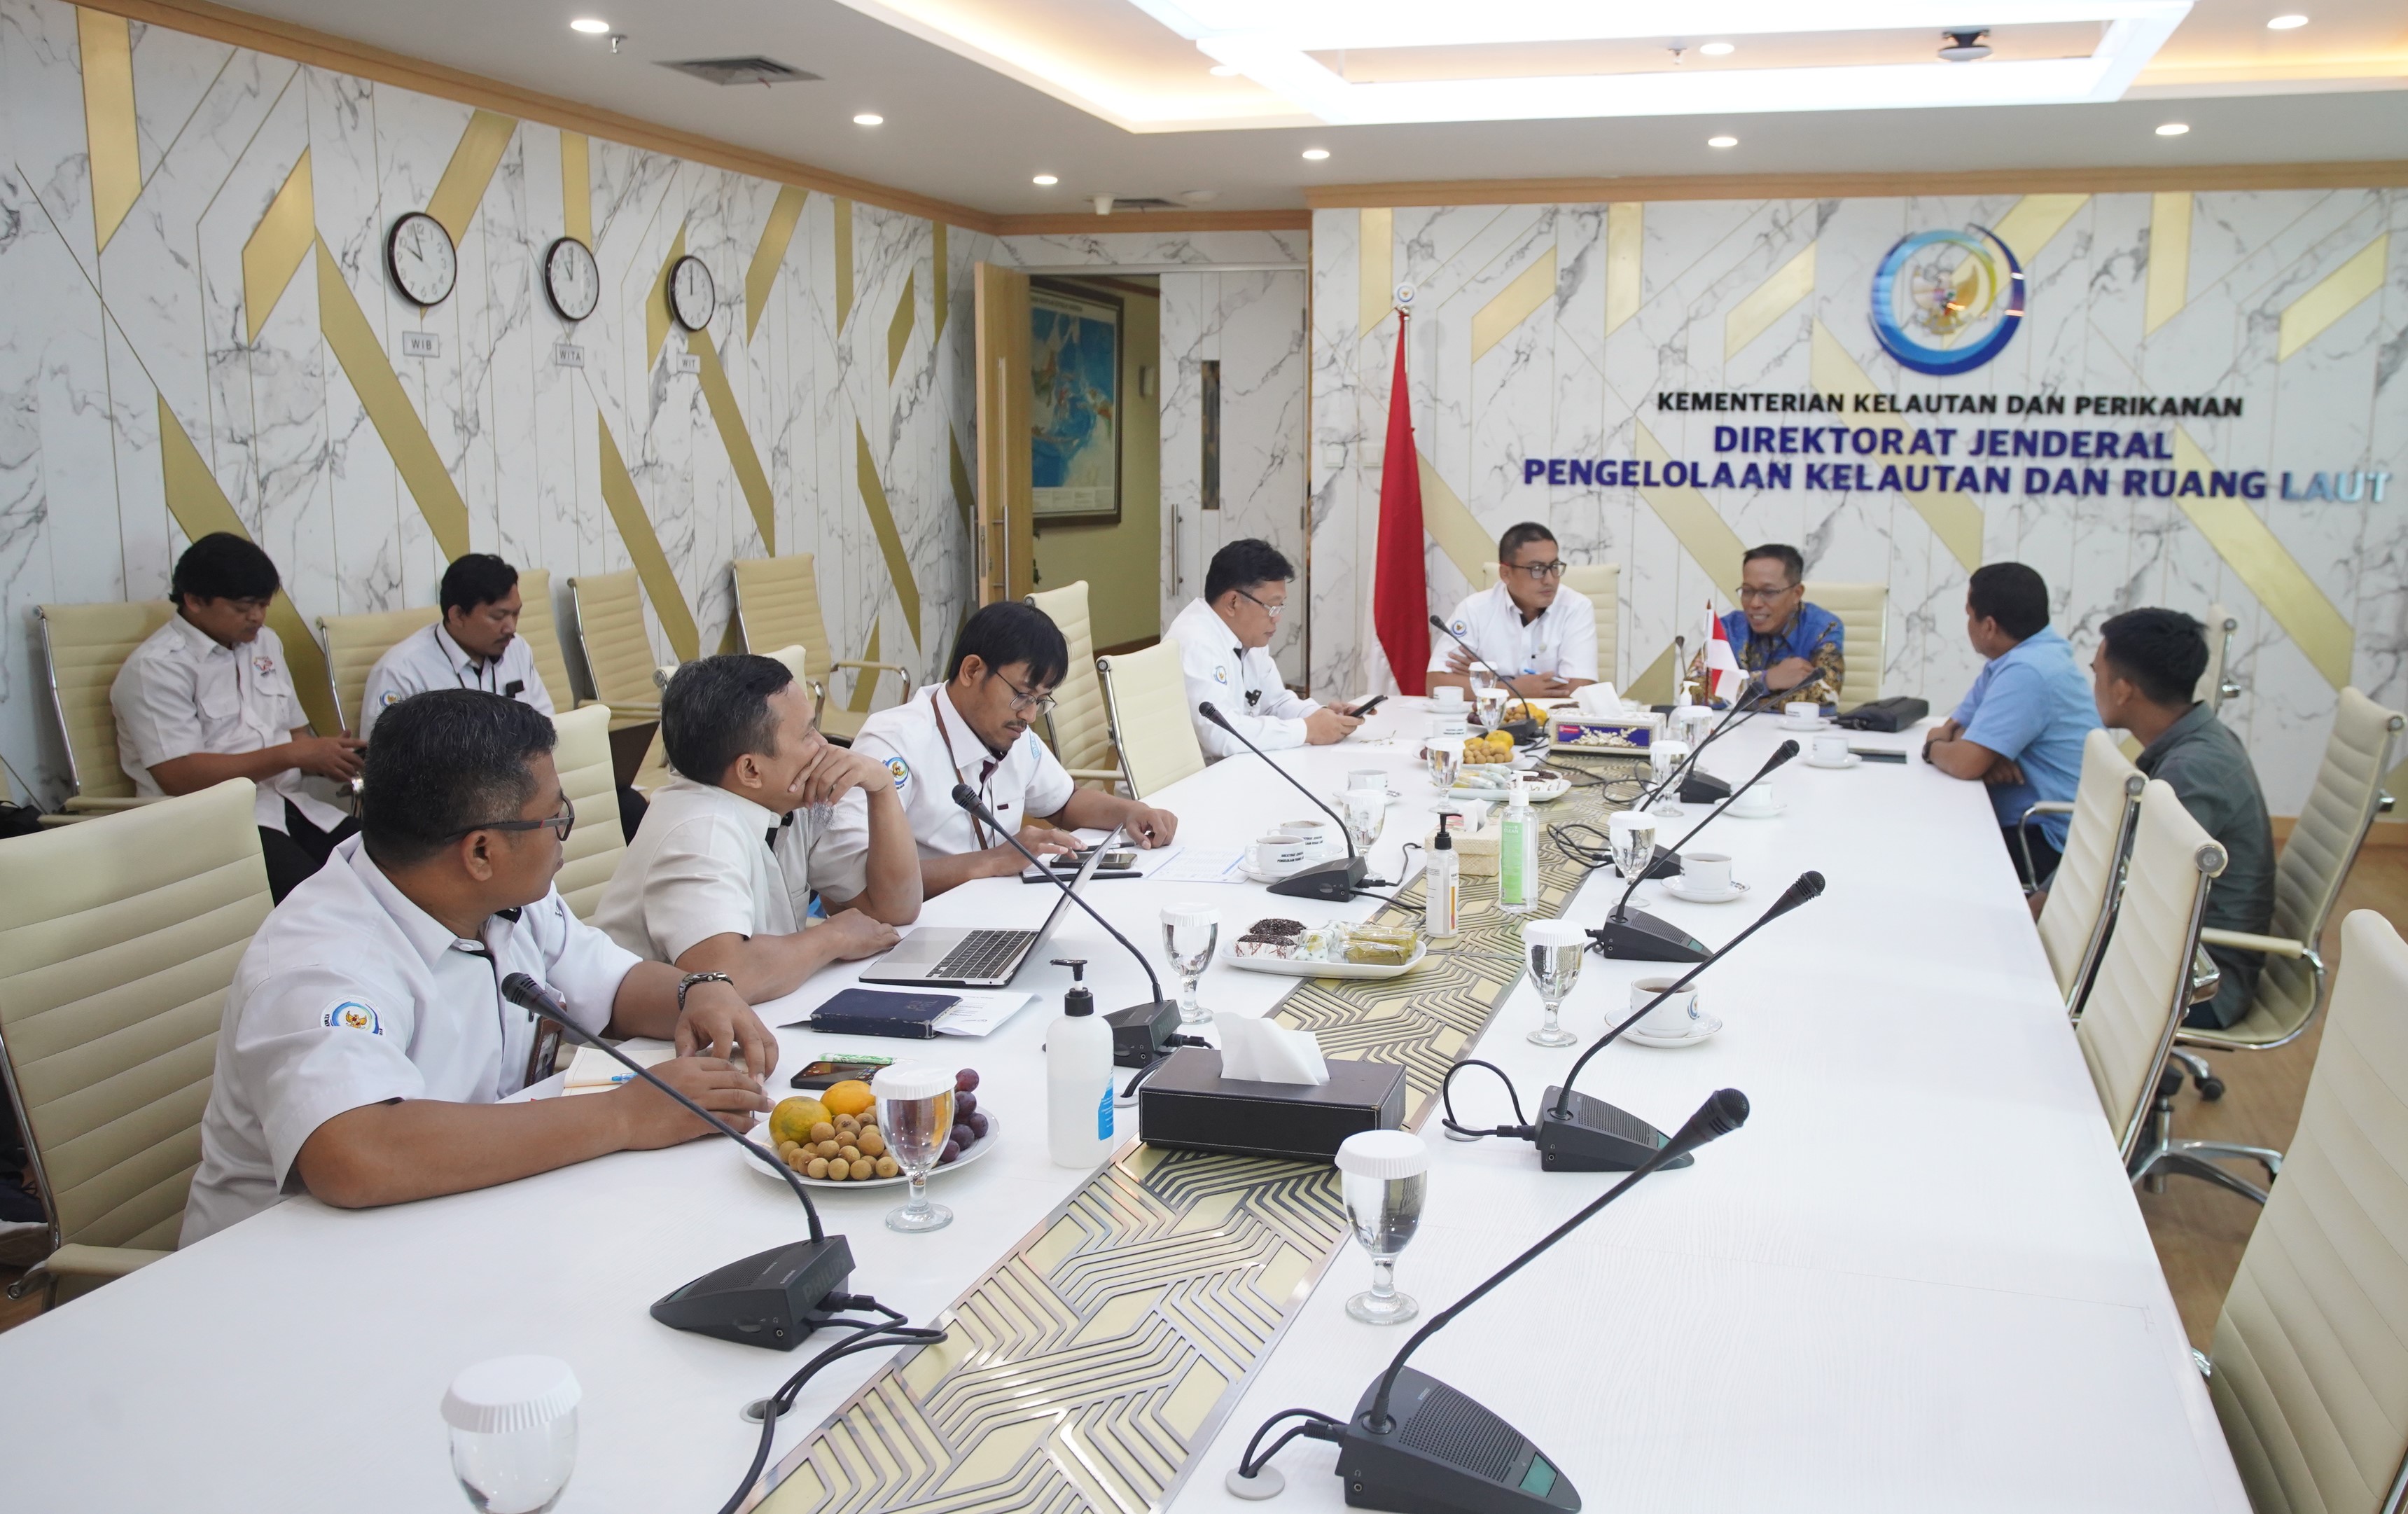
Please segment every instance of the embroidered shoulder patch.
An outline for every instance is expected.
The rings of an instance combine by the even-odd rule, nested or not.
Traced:
[[[389,689],[382,696],[380,699],[380,707],[387,708],[396,705],[405,698],[402,692],[396,689]]]
[[[898,756],[888,758],[885,764],[894,780],[894,786],[899,792],[910,780],[910,770],[905,760]]]
[[[1452,628],[1457,636],[1468,635],[1468,621],[1462,618],[1458,618],[1452,624]]]
[[[1213,670],[1213,677],[1217,683],[1226,685],[1229,681],[1227,670],[1222,666],[1216,666]]]
[[[376,1035],[383,1034],[380,1018],[373,1007],[354,1000],[343,1000],[330,1006],[322,1016],[322,1023],[329,1028],[361,1031]]]

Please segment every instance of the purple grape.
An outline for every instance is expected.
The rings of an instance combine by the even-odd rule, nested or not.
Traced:
[[[967,1123],[977,1138],[983,1139],[988,1133],[990,1126],[989,1117],[982,1113],[973,1112],[968,1117]]]
[[[959,1143],[949,1140],[943,1148],[939,1160],[939,1165],[951,1164],[958,1160],[962,1148]]]
[[[969,1124],[958,1120],[953,1127],[950,1133],[952,1141],[958,1146],[965,1147],[974,1143],[976,1137]]]
[[[954,1101],[954,1107],[957,1122],[965,1119],[978,1109],[978,1101],[975,1092],[961,1091],[956,1093]]]
[[[975,1069],[964,1068],[957,1072],[955,1079],[955,1089],[961,1092],[973,1092],[980,1085],[980,1075]]]

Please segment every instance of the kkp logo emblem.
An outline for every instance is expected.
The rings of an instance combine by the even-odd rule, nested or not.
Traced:
[[[910,771],[908,765],[900,756],[888,758],[885,766],[893,776],[895,789],[901,790],[909,781]]]
[[[1870,318],[1878,342],[1899,365],[1917,372],[1943,376],[1968,372],[1992,360],[2009,344],[2025,313],[2025,276],[2010,249],[1989,229],[1974,225],[1964,231],[1932,231],[1904,237],[1888,252],[1875,271],[1870,291]]]

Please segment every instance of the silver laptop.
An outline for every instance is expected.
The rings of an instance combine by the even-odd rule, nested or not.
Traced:
[[[1056,889],[1054,908],[1039,928],[1035,930],[951,927],[917,928],[893,950],[872,961],[859,977],[863,983],[981,988],[1008,987],[1023,964],[1044,945],[1073,906],[1071,896],[1085,885],[1110,849],[1122,838],[1117,830],[1089,852],[1067,892]]]

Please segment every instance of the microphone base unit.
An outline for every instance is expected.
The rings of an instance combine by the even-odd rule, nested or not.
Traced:
[[[1368,864],[1358,856],[1340,860],[1315,864],[1269,886],[1268,891],[1274,895],[1336,902],[1351,900],[1360,889],[1368,875]]]
[[[1683,777],[1679,791],[1679,801],[1685,804],[1717,804],[1729,798],[1732,792],[1732,784],[1713,775],[1694,771]]]
[[[1570,1095],[1569,1111],[1559,1116],[1556,1105],[1562,1095],[1559,1087],[1545,1089],[1533,1139],[1539,1149],[1543,1172],[1627,1172],[1641,1166],[1667,1144],[1668,1137],[1644,1120],[1618,1107],[1576,1091]],[[1693,1164],[1694,1157],[1685,1153],[1664,1164],[1667,1170]]]
[[[1160,1056],[1180,1030],[1180,1006],[1177,1001],[1163,999],[1111,1013],[1106,1018],[1113,1032],[1113,1064],[1125,1068],[1144,1068]]]
[[[665,1325],[745,1345],[782,1350],[793,1350],[832,1313],[820,1306],[831,1293],[845,1293],[853,1263],[845,1236],[830,1235],[820,1241],[803,1240],[767,1250],[727,1264],[684,1285],[652,1304],[650,1314]]]
[[[1675,962],[1704,962],[1712,954],[1709,947],[1670,922],[1643,911],[1625,908],[1618,918],[1612,917],[1589,933],[1602,955],[1611,959]]]
[[[1384,1434],[1370,1429],[1369,1417],[1379,1388],[1377,1378],[1366,1391],[1340,1438],[1337,1470],[1349,1507],[1414,1514],[1572,1514],[1583,1507],[1570,1479],[1530,1441],[1487,1408],[1441,1381],[1407,1366],[1397,1377],[1388,1406],[1390,1423]]]

